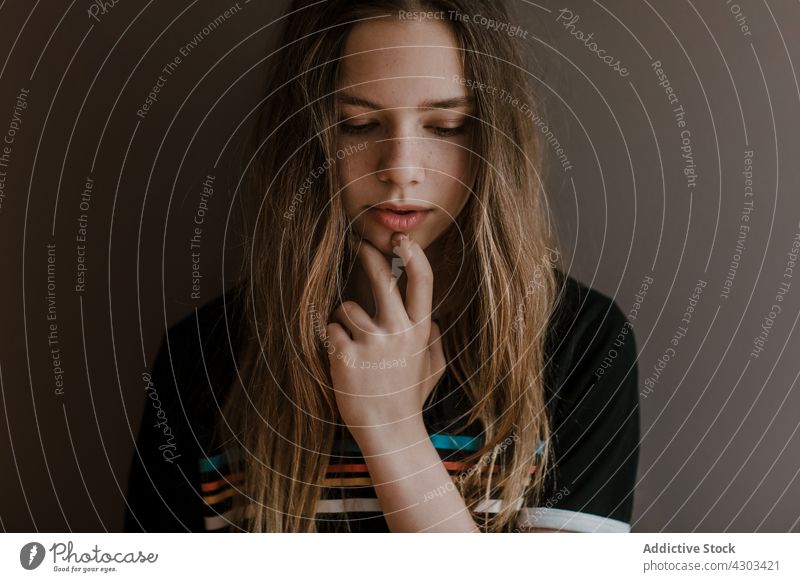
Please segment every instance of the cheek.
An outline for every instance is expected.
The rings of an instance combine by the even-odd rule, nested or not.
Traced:
[[[459,141],[451,143],[436,143],[429,153],[428,162],[439,172],[445,177],[450,180],[463,182],[469,187],[468,179],[471,155],[471,150],[468,142]]]
[[[365,153],[347,157],[337,164],[337,185],[339,189],[343,204],[349,214],[355,209],[360,207],[367,203],[369,199],[368,185],[370,181],[370,175],[374,173],[374,165]]]
[[[456,214],[463,206],[471,195],[472,181],[469,150],[453,146],[449,146],[436,153],[432,158],[431,167],[435,169],[431,176],[436,185],[436,189],[441,193],[443,205],[452,213]]]
[[[376,169],[377,161],[373,152],[364,152],[346,157],[341,163],[344,169],[342,186],[348,187],[352,184],[359,186],[358,182],[366,182]]]

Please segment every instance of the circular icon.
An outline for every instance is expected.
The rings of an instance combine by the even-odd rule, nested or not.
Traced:
[[[44,559],[45,555],[45,549],[42,544],[35,542],[30,542],[23,546],[20,552],[20,562],[23,568],[27,570],[32,570],[38,567]]]

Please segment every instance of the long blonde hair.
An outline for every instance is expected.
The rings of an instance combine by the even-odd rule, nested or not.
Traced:
[[[312,4],[306,0],[294,3],[286,19],[281,48],[274,56],[247,193],[258,201],[242,264],[243,340],[238,373],[228,393],[217,430],[221,449],[234,444],[244,453],[228,460],[246,473],[233,504],[234,523],[252,532],[315,532],[315,510],[340,420],[331,387],[328,358],[315,330],[336,307],[354,257],[345,233],[349,224],[340,201],[335,154],[337,113],[335,97],[338,63],[348,31],[360,20],[422,9],[483,16],[504,23],[510,19],[502,2],[471,0],[420,1],[384,0],[356,2],[337,0]],[[473,513],[484,531],[510,531],[518,499],[539,499],[551,461],[550,431],[545,392],[545,339],[557,296],[556,264],[559,256],[541,185],[541,142],[530,115],[537,110],[519,48],[508,34],[456,18],[449,21],[460,45],[465,78],[505,88],[527,103],[528,109],[511,105],[486,92],[476,91],[475,151],[479,158],[472,198],[456,220],[464,239],[453,226],[444,233],[445,255],[460,260],[459,290],[446,298],[450,309],[435,311],[450,372],[470,398],[469,424],[478,420],[483,428],[483,446],[466,459],[486,466],[486,470],[462,474],[456,484],[471,511],[484,499],[503,498],[503,509],[493,517]],[[311,172],[328,164],[330,171]]]

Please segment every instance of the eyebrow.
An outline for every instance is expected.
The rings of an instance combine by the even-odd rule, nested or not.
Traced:
[[[474,102],[473,96],[461,96],[439,100],[425,100],[418,105],[417,109],[452,109],[465,106],[470,105]],[[377,110],[389,109],[366,99],[345,93],[339,93],[336,99],[342,103]]]

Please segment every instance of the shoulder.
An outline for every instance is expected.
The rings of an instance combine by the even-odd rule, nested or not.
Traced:
[[[242,300],[239,288],[234,287],[187,314],[169,327],[162,341],[162,351],[168,342],[170,350],[179,357],[183,372],[192,371],[199,367],[209,358],[215,363],[222,353],[238,349],[241,339],[240,323],[242,311]]]
[[[633,328],[616,301],[607,295],[580,282],[571,276],[558,272],[560,287],[559,297],[551,317],[546,346],[547,363],[550,370],[550,387],[553,395],[565,398],[575,397],[593,384],[601,382],[622,371],[629,372],[627,380],[636,383],[636,342]]]
[[[205,349],[216,349],[221,340],[228,338],[232,341],[236,341],[239,331],[239,319],[241,315],[242,303],[241,295],[239,287],[235,287],[215,297],[201,306],[194,309],[173,324],[169,326],[164,339],[173,342],[186,342],[194,338],[198,343],[198,347]],[[183,347],[194,347],[191,341],[189,346]]]
[[[170,326],[164,334],[153,367],[153,378],[161,383],[161,387],[168,399],[172,398],[177,406],[184,411],[188,422],[194,427],[202,428],[209,425],[213,414],[221,404],[228,386],[234,377],[238,353],[241,343],[241,321],[242,303],[239,288],[235,287],[192,311]]]
[[[546,357],[548,409],[551,417],[551,434],[554,468],[545,491],[544,507],[535,508],[533,523],[539,527],[560,528],[576,531],[626,531],[631,520],[638,459],[639,423],[637,352],[633,328],[615,301],[607,295],[583,284],[571,277],[560,274],[561,293],[548,330]]]
[[[140,426],[131,460],[124,523],[124,531],[203,531],[203,515],[205,505],[195,486],[200,480],[198,460],[206,454],[224,392],[233,378],[239,335],[239,302],[236,294],[226,293],[199,307],[169,327],[164,334],[147,382]]]
[[[602,292],[586,285],[574,278],[559,271],[557,277],[560,282],[559,296],[551,320],[551,339],[562,340],[573,340],[577,338],[587,339],[587,332],[591,331],[593,335],[603,335],[609,332],[616,330],[628,321],[616,301]],[[625,328],[631,329],[628,324]]]

